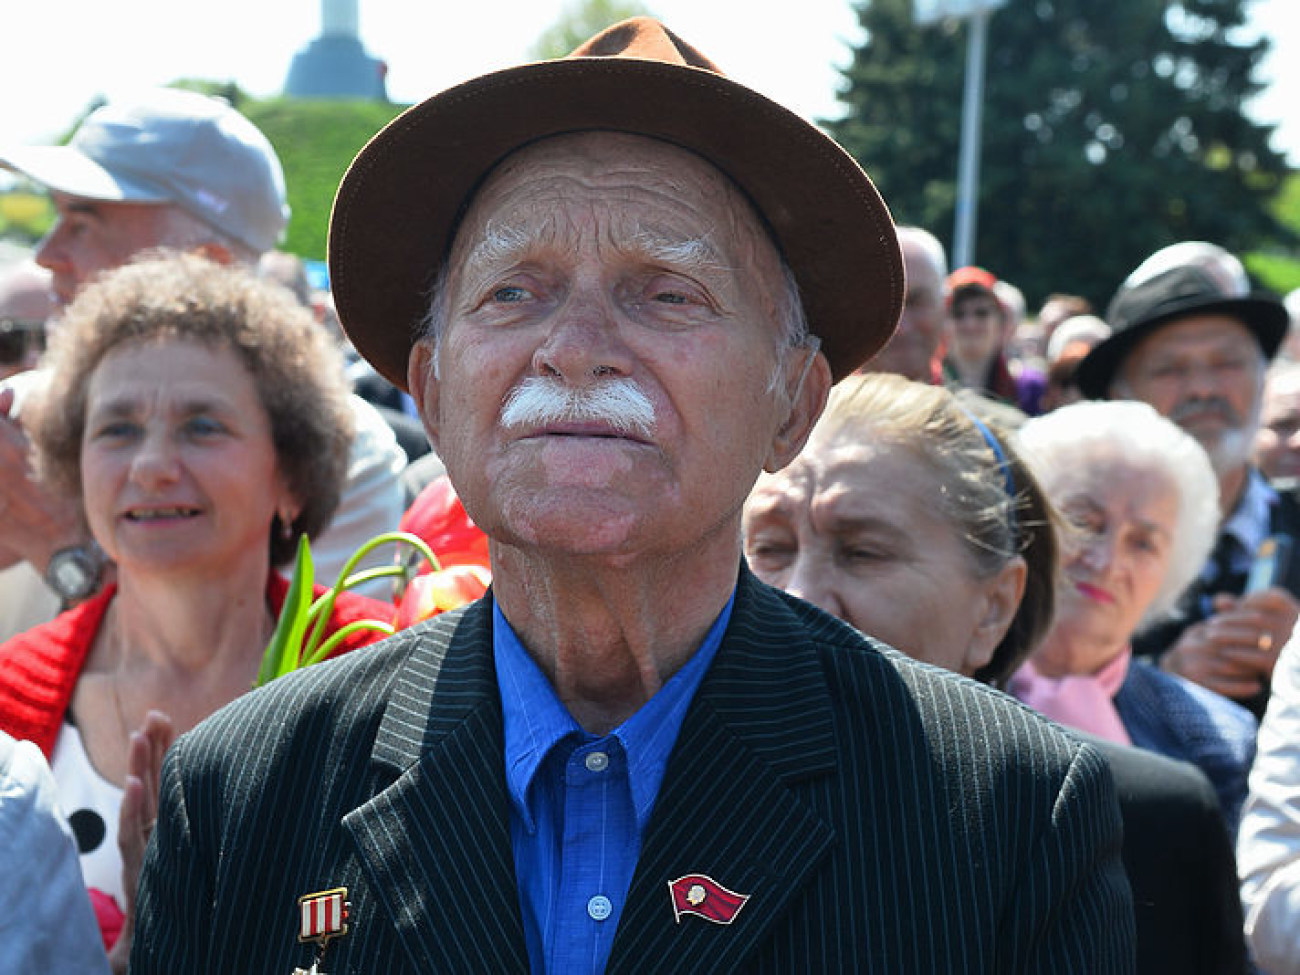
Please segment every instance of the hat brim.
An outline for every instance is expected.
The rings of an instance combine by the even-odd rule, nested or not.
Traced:
[[[484,176],[510,152],[539,139],[570,132],[604,130],[646,135],[689,149],[720,169],[751,199],[769,227],[798,284],[811,331],[819,337],[836,380],[850,373],[882,347],[894,330],[903,302],[904,274],[897,238],[887,207],[859,165],[830,138],[803,119],[753,90],[707,70],[642,59],[581,57],[528,64],[476,78],[410,108],[377,134],[357,156],[340,185],[331,217],[329,259],[333,294],[342,326],[359,353],[389,380],[405,390],[409,353],[427,308],[432,279],[446,256],[462,211]]]
[[[70,146],[29,146],[11,150],[0,156],[0,166],[16,171],[51,190],[84,199],[112,202],[166,203],[170,198],[163,189],[151,183],[111,172],[85,154]]]
[[[1256,339],[1266,359],[1270,361],[1274,358],[1289,327],[1289,317],[1284,306],[1274,299],[1263,297],[1242,297],[1192,303],[1142,321],[1116,332],[1095,346],[1080,363],[1075,374],[1075,381],[1083,395],[1090,399],[1106,399],[1109,395],[1110,387],[1123,362],[1139,342],[1162,327],[1175,321],[1195,315],[1225,314],[1240,320]]]

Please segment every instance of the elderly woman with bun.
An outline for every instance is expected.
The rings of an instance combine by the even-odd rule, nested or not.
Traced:
[[[1213,781],[1229,825],[1235,828],[1246,793],[1246,777],[1254,754],[1255,718],[1244,708],[1206,688],[1132,658],[1130,640],[1143,624],[1165,612],[1194,577],[1209,555],[1219,518],[1217,481],[1206,453],[1192,437],[1146,404],[1134,401],[1074,403],[1027,422],[1019,432],[1020,447],[1046,493],[1070,525],[1055,620],[1046,638],[1008,686],[1015,696],[1063,724],[1124,744],[1131,744],[1194,763]]]
[[[351,421],[340,355],[313,319],[288,293],[242,269],[221,267],[201,258],[156,256],[111,272],[83,290],[65,314],[44,364],[50,374],[49,390],[25,411],[40,478],[80,499],[91,532],[115,571],[115,581],[93,598],[0,645],[0,729],[36,743],[49,759],[81,850],[82,870],[109,945],[130,909],[138,865],[157,807],[157,768],[173,734],[185,730],[252,687],[289,586],[277,570],[291,559],[302,535],[312,536],[330,522],[345,476]],[[392,606],[344,592],[335,605],[329,632],[360,619],[392,620]],[[340,649],[353,649],[379,635],[365,630],[345,639]]]
[[[1057,597],[1059,518],[1019,453],[1009,427],[1024,420],[1016,411],[986,399],[882,373],[849,377],[834,387],[826,410],[799,458],[781,473],[762,476],[744,507],[745,553],[755,573],[911,655],[1001,687],[1049,630]],[[1123,857],[1137,911],[1138,972],[1221,973],[1247,971],[1232,847],[1214,790],[1204,775],[1188,763],[1088,736],[1107,758],[1115,778],[1125,826]]]

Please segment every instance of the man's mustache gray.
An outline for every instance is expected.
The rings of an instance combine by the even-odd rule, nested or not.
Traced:
[[[1187,400],[1177,405],[1170,414],[1169,418],[1177,424],[1188,417],[1206,413],[1216,414],[1231,426],[1241,426],[1242,419],[1227,401],[1223,397],[1213,396],[1209,397],[1199,397]]]
[[[624,378],[600,379],[587,386],[573,387],[554,377],[535,376],[523,380],[508,395],[500,417],[505,428],[524,427],[537,427],[566,422],[591,422],[607,424],[620,433],[650,439],[654,431],[655,414],[652,402],[633,380]]]

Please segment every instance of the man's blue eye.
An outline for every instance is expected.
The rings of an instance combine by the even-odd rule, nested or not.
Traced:
[[[496,289],[493,293],[493,298],[497,301],[510,303],[522,301],[527,297],[527,291],[521,287],[513,286],[507,286]]]
[[[186,425],[188,430],[197,434],[209,434],[221,431],[221,425],[215,420],[209,417],[194,417],[189,420]]]

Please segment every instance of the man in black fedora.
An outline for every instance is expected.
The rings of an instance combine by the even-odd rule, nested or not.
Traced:
[[[1300,551],[1287,558],[1300,531],[1300,506],[1289,493],[1276,491],[1250,463],[1260,419],[1266,370],[1287,331],[1288,317],[1284,304],[1272,295],[1250,292],[1240,261],[1220,247],[1203,242],[1184,242],[1153,255],[1120,287],[1106,314],[1113,332],[1081,361],[1075,377],[1083,393],[1092,398],[1142,399],[1179,424],[1206,449],[1218,478],[1222,519],[1215,549],[1201,574],[1168,615],[1143,630],[1134,641],[1135,652],[1160,660],[1160,665],[1245,704],[1261,716],[1274,663],[1300,612]],[[1275,569],[1249,580],[1253,563],[1275,559]]]
[[[159,816],[142,878],[132,972],[529,972],[1120,972],[1133,970],[1133,911],[1121,865],[1118,808],[1100,754],[997,692],[903,657],[804,602],[759,584],[741,559],[741,508],[761,468],[780,469],[800,451],[835,379],[850,374],[889,339],[904,298],[902,263],[890,214],[861,168],[813,125],[720,74],[706,57],[655,21],[641,17],[606,29],[569,57],[482,75],[413,107],[368,143],[343,180],[331,219],[331,272],[341,321],[358,350],[394,383],[409,389],[462,502],[491,540],[493,591],[480,602],[398,634],[370,652],[278,679],[175,744],[163,768]]]

